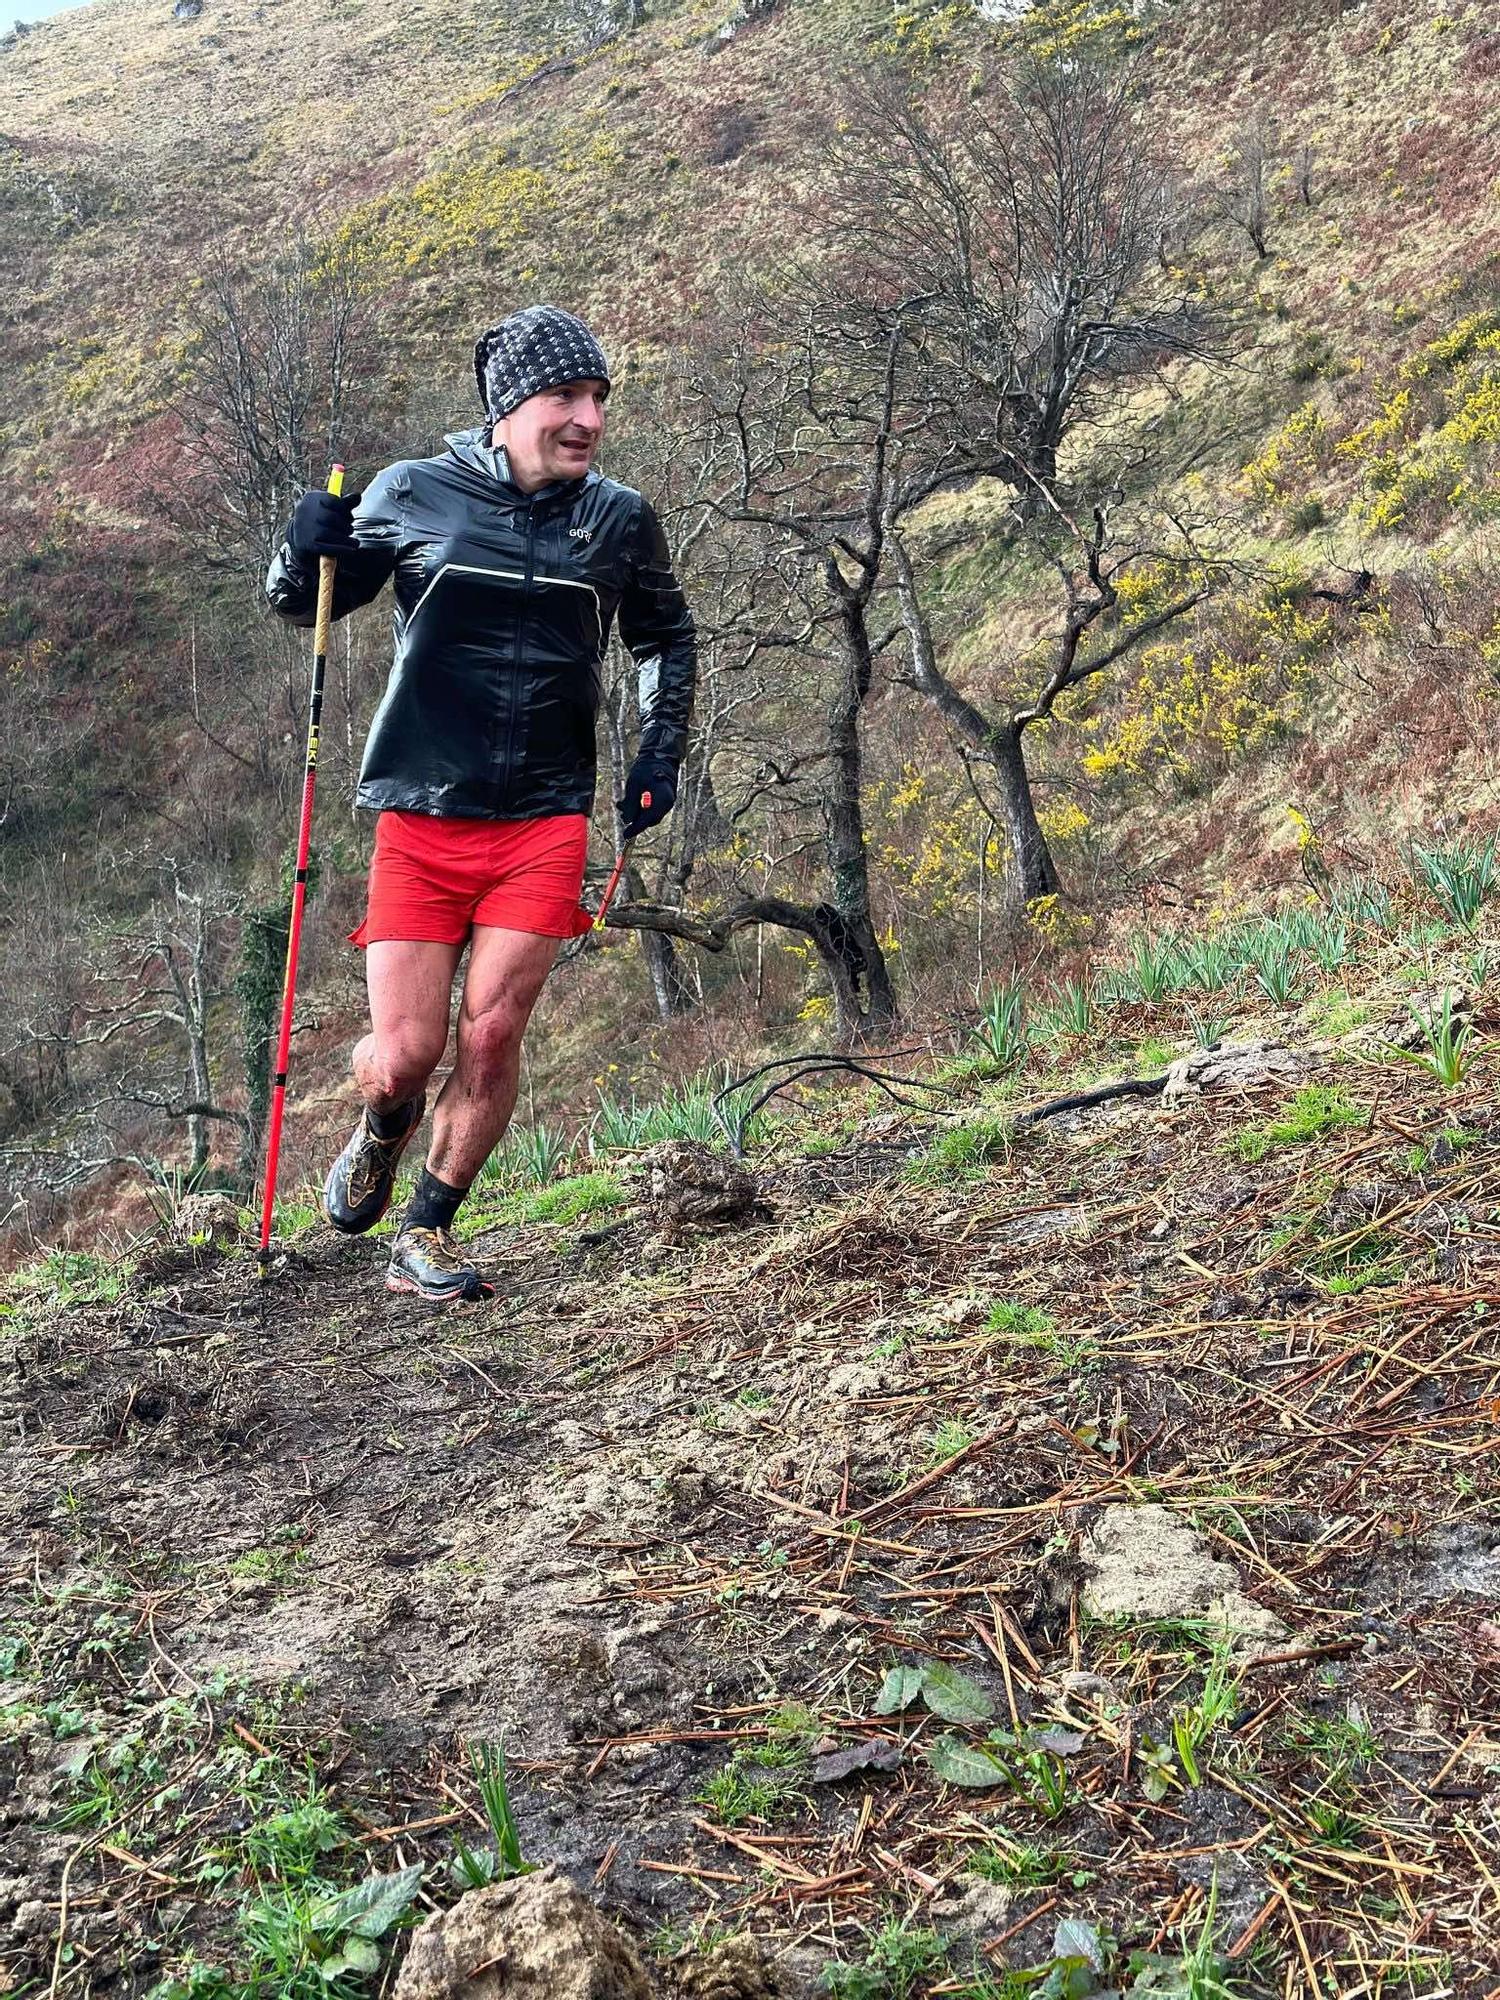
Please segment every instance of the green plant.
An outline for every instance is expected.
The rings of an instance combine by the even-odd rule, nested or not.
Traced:
[[[968,1870],[986,1880],[1020,1888],[1039,1887],[1068,1877],[1076,1888],[1084,1886],[1093,1877],[1090,1871],[1075,1867],[1071,1854],[1064,1848],[1039,1841],[1016,1839],[997,1828],[991,1843],[971,1851],[964,1862]]]
[[[624,1101],[605,1096],[601,1090],[599,1107],[589,1128],[590,1151],[609,1150],[635,1150],[646,1143],[645,1135],[653,1108],[639,1103],[634,1097]]]
[[[922,1157],[908,1166],[905,1177],[917,1185],[938,1186],[977,1177],[987,1165],[1007,1155],[1010,1139],[1010,1127],[999,1119],[987,1118],[952,1126],[934,1139]]]
[[[752,1750],[737,1750],[723,1769],[707,1778],[695,1795],[695,1801],[710,1808],[720,1825],[734,1827],[753,1821],[772,1821],[784,1815],[798,1800],[795,1779],[805,1765],[805,1753],[791,1746],[762,1745]]]
[[[868,1948],[863,1958],[857,1961],[833,1960],[825,1964],[820,1983],[837,2000],[908,2000],[920,1981],[945,1961],[949,1946],[936,1932],[913,1925],[909,1919],[891,1920],[868,1934]]]
[[[1306,1713],[1297,1714],[1287,1726],[1284,1736],[1289,1745],[1318,1760],[1324,1767],[1326,1780],[1336,1786],[1355,1768],[1368,1764],[1379,1752],[1379,1741],[1363,1714],[1351,1706],[1343,1714],[1327,1717]]]
[[[1175,1709],[1172,1720],[1173,1743],[1177,1759],[1190,1784],[1197,1787],[1202,1781],[1197,1755],[1198,1751],[1219,1726],[1233,1716],[1237,1703],[1238,1676],[1231,1672],[1229,1647],[1221,1645],[1214,1648],[1198,1700]]]
[[[1390,1041],[1383,1045],[1389,1059],[1405,1061],[1426,1069],[1447,1088],[1455,1088],[1462,1082],[1467,1070],[1472,1021],[1455,1013],[1453,989],[1444,986],[1438,1005],[1425,1012],[1409,1000],[1408,1008],[1422,1036],[1424,1046],[1412,1051]]]
[[[1329,918],[1315,926],[1307,946],[1323,971],[1331,973],[1344,964],[1349,955],[1350,939],[1347,924],[1336,918]]]
[[[348,1837],[343,1818],[333,1809],[309,1772],[306,1798],[298,1804],[252,1824],[244,1836],[244,1859],[258,1876],[271,1876],[285,1883],[305,1882],[318,1874],[323,1857],[342,1848]]]
[[[1022,1060],[1028,1047],[1028,1033],[1025,1021],[1024,992],[1019,982],[1002,982],[991,989],[976,1027],[971,1031],[992,1058],[1003,1067],[1010,1067]]]
[[[1357,928],[1388,933],[1393,921],[1393,901],[1389,890],[1373,876],[1355,876],[1333,888],[1329,900],[1331,910]]]
[[[381,1969],[379,1941],[399,1925],[417,1891],[423,1870],[418,1862],[387,1876],[371,1876],[342,1891],[311,1881],[305,1886],[276,1885],[245,1906],[240,1919],[240,1930],[255,1960],[249,1991],[271,1990],[281,2000],[313,2000],[313,1996],[339,1993],[348,1979],[364,1980]]]
[[[936,1427],[927,1449],[926,1461],[928,1468],[940,1464],[966,1450],[974,1441],[976,1433],[959,1421],[950,1419],[942,1422]]]
[[[1081,978],[1066,980],[1053,993],[1050,1014],[1062,1032],[1075,1036],[1084,1036],[1091,1032],[1096,1019],[1098,998],[1096,983],[1089,974]]]
[[[1485,901],[1500,875],[1500,859],[1496,859],[1500,835],[1492,834],[1486,839],[1459,840],[1448,846],[1425,847],[1413,842],[1412,857],[1418,877],[1432,892],[1452,921],[1468,931],[1473,929]]]
[[[1235,984],[1242,969],[1242,961],[1232,934],[1225,932],[1189,938],[1183,946],[1183,963],[1186,985],[1210,993],[1223,991]]]
[[[1141,1776],[1141,1787],[1146,1798],[1155,1804],[1165,1799],[1173,1784],[1178,1782],[1177,1768],[1170,1751],[1147,1734],[1143,1734],[1136,1747],[1136,1760]]]
[[[1015,1301],[999,1301],[992,1307],[985,1321],[985,1332],[1032,1337],[1048,1334],[1055,1330],[1056,1320],[1045,1309]]]
[[[1126,1969],[1131,1979],[1130,1994],[1171,1996],[1171,2000],[1234,2000],[1240,1985],[1229,1977],[1229,1963],[1218,1951],[1218,1881],[1216,1873],[1211,1881],[1202,1921],[1195,1938],[1190,1939],[1185,1921],[1178,1933],[1180,1956],[1174,1957],[1147,1951],[1132,1952]]]
[[[539,1121],[529,1128],[512,1128],[502,1148],[492,1155],[480,1172],[480,1181],[487,1184],[500,1183],[519,1186],[540,1186],[551,1180],[559,1165],[574,1152],[574,1144],[559,1130]]]
[[[608,1170],[572,1176],[542,1187],[519,1201],[517,1209],[520,1220],[530,1223],[573,1224],[593,1214],[617,1208],[625,1203],[627,1195],[618,1178]]]
[[[1170,936],[1159,937],[1143,932],[1130,939],[1128,977],[1135,997],[1144,1002],[1154,1003],[1187,983],[1191,976],[1176,939]]]
[[[519,1832],[509,1797],[503,1742],[480,1741],[468,1744],[469,1764],[494,1844],[472,1849],[456,1834],[450,1870],[461,1887],[473,1889],[529,1872],[533,1866],[524,1859]]]
[[[1017,1791],[1046,1819],[1056,1818],[1066,1809],[1068,1802],[1068,1773],[1064,1760],[1051,1751],[1036,1745],[1028,1745],[1024,1741],[1016,1748],[1013,1782]]]
[[[1196,1046],[1205,1050],[1216,1048],[1224,1039],[1234,1024],[1230,1017],[1208,1008],[1200,1010],[1189,1005],[1186,1010],[1188,1022],[1193,1034]]]
[[[1248,1128],[1231,1139],[1231,1148],[1242,1160],[1259,1161],[1274,1146],[1305,1143],[1338,1128],[1363,1123],[1366,1115],[1362,1108],[1350,1103],[1338,1085],[1308,1084],[1296,1092],[1284,1118]]]
[[[1289,1005],[1300,983],[1302,965],[1284,940],[1269,940],[1260,945],[1252,960],[1256,983],[1274,1004],[1281,1007]]]

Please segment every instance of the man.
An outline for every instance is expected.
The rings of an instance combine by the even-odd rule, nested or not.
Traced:
[[[455,1243],[450,1226],[473,1180],[506,1129],[516,1100],[522,1034],[562,940],[589,927],[579,906],[595,780],[595,725],[604,659],[614,618],[640,670],[642,733],[620,808],[627,839],[657,823],[673,806],[695,683],[695,632],[654,511],[640,494],[592,470],[604,432],[610,373],[600,345],[580,319],[551,305],[520,310],[480,338],[473,357],[486,423],[448,438],[445,455],[386,467],[361,495],[304,494],[266,580],[271,604],[295,624],[314,622],[319,557],[336,557],[335,618],[368,602],[394,577],[394,665],[366,744],[356,802],[379,813],[366,919],[351,940],[365,947],[371,1026],[351,1058],[364,1107],[356,1130],[326,1179],[328,1219],[347,1234],[370,1230],[390,1205],[399,1159],[424,1118],[427,1084],[447,1048],[453,975],[468,944],[453,1069],[436,1100],[428,1159],[391,1250],[387,1286],[443,1303],[489,1291]]]

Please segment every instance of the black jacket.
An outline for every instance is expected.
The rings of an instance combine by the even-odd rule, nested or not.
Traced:
[[[334,617],[368,602],[395,575],[394,663],[367,740],[357,796],[359,805],[457,817],[532,818],[590,810],[595,786],[595,719],[601,694],[601,668],[615,616],[640,673],[641,751],[676,763],[683,757],[695,678],[695,632],[655,513],[639,492],[594,474],[525,494],[511,482],[506,456],[478,429],[447,438],[447,454],[388,466],[371,481],[356,510],[353,529],[362,553],[338,561]],[[314,623],[318,564],[282,546],[268,572],[266,592],[277,611],[298,625]]]

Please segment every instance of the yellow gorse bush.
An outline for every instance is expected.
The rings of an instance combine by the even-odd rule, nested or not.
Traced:
[[[1307,401],[1291,414],[1267,442],[1261,453],[1244,467],[1244,476],[1251,493],[1264,504],[1274,504],[1302,486],[1317,466],[1326,428],[1325,419],[1315,403]]]
[[[330,248],[377,272],[396,274],[442,263],[461,252],[508,250],[526,241],[558,205],[552,179],[535,167],[511,164],[499,151],[485,151],[462,164],[440,169],[399,194],[383,197],[355,209],[335,233]]]
[[[971,908],[982,850],[986,873],[997,873],[1004,867],[1004,849],[988,816],[971,794],[953,800],[936,793],[926,772],[908,762],[896,779],[877,782],[869,790],[869,815],[876,864],[933,916],[962,913]]]
[[[1260,597],[1231,600],[1223,628],[1209,639],[1164,641],[1142,650],[1124,713],[1112,727],[1095,717],[1081,724],[1085,735],[1095,739],[1083,758],[1086,771],[1099,778],[1139,775],[1150,770],[1169,773],[1180,780],[1223,770],[1238,755],[1254,750],[1287,726],[1298,711],[1331,620],[1328,613],[1306,614],[1288,596],[1289,578]]]

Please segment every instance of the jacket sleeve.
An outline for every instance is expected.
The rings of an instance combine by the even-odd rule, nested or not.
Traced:
[[[340,557],[336,568],[332,614],[335,620],[373,600],[393,573],[400,550],[403,518],[401,504],[405,468],[399,465],[380,471],[365,490],[354,513],[353,533],[361,551],[357,557]],[[272,561],[266,579],[266,594],[275,611],[294,625],[306,627],[315,624],[319,566],[317,558],[300,557],[285,539]]]
[[[640,752],[678,765],[685,752],[696,680],[696,640],[694,622],[675,574],[663,531],[651,505],[641,499],[634,572],[622,596],[619,613],[620,634],[638,667],[641,722]]]

